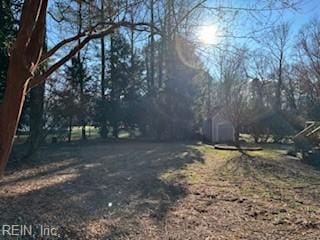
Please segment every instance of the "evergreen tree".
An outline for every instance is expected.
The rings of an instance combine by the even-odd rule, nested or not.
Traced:
[[[79,83],[79,78],[85,82],[89,81],[90,77],[88,77],[87,71],[82,60],[81,61],[76,57],[74,57],[71,62],[71,65],[66,67],[66,72],[65,70],[66,78],[64,84],[59,86],[52,94],[53,95],[52,99],[49,103],[49,111],[51,112],[53,125],[57,128],[60,129],[68,128],[68,141],[71,142],[72,128],[75,125],[81,125],[82,117],[89,117],[88,107],[89,97],[88,93],[85,96],[85,101],[81,100],[81,95]]]
[[[199,58],[196,56],[194,46],[181,36],[176,36],[167,43],[167,48],[164,67],[165,79],[157,91],[147,95],[144,102],[145,111],[147,114],[143,113],[145,117],[145,128],[147,129],[147,133],[149,137],[165,140],[184,139],[192,137],[196,121],[196,112],[194,110],[199,90],[196,80],[202,70]],[[158,78],[161,75],[159,71]],[[158,56],[161,57],[160,53]]]
[[[128,90],[130,75],[130,46],[128,42],[123,35],[119,31],[111,36],[110,45],[110,50],[108,55],[109,71],[107,72],[109,79],[108,84],[108,88],[110,92],[109,101],[109,111],[108,118],[113,131],[112,133],[113,137],[118,138],[119,128],[121,124],[124,120],[124,112],[125,100],[128,96]]]
[[[9,52],[10,46],[14,38],[15,34],[15,27],[13,13],[11,6],[12,8],[12,0],[2,0],[0,4],[0,57],[1,61],[0,68],[0,103],[3,96],[5,89],[5,84],[7,75],[7,71],[9,62]]]

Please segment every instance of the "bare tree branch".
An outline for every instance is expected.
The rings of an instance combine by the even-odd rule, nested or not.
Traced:
[[[139,31],[146,31],[151,27],[157,30],[159,35],[161,31],[154,26],[152,26],[148,23],[136,23],[132,24],[131,22],[123,21],[122,22],[114,23],[108,28],[95,33],[92,33],[88,35],[84,32],[73,37],[62,41],[49,51],[51,54],[45,54],[46,58],[43,57],[42,60],[43,61],[47,59],[60,49],[62,47],[68,43],[73,42],[71,41],[79,40],[82,36],[86,36],[84,40],[83,40],[66,55],[56,63],[49,67],[47,71],[42,74],[35,77],[30,81],[28,88],[29,90],[34,87],[42,83],[55,71],[68,61],[79,51],[91,40],[100,38],[107,35],[111,34],[117,29],[121,27],[126,27],[133,28]],[[140,29],[136,27],[146,27],[146,29]],[[112,23],[107,23],[110,24]]]
[[[40,63],[42,63],[52,56],[63,47],[69,43],[79,40],[80,38],[94,34],[94,35],[99,34],[97,28],[100,26],[107,26],[105,25],[111,26],[115,29],[116,28],[123,27],[134,28],[134,30],[139,31],[148,31],[147,27],[151,27],[156,30],[158,34],[161,34],[160,30],[156,27],[151,25],[152,24],[142,22],[140,23],[136,23],[132,24],[132,22],[124,21],[122,21],[117,23],[111,22],[100,22],[98,23],[94,26],[74,36],[63,40],[57,44],[43,55],[41,58]],[[138,29],[139,25],[140,27],[142,26],[147,28],[144,29]],[[100,34],[106,30],[99,30]],[[107,28],[106,33],[108,30]]]

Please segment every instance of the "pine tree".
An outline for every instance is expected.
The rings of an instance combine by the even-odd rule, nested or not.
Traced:
[[[68,128],[68,142],[71,142],[72,128],[75,125],[81,125],[81,122],[84,116],[88,115],[87,102],[83,103],[83,99],[81,99],[79,88],[79,79],[82,79],[85,83],[91,78],[89,78],[85,67],[83,61],[79,61],[78,57],[74,57],[71,62],[71,65],[67,66],[65,71],[66,77],[65,81],[63,86],[54,91],[52,95],[54,95],[53,100],[49,103],[51,112],[53,116],[53,122],[56,127],[61,128]]]
[[[12,2],[12,0],[2,0],[0,4],[0,57],[1,61],[0,68],[0,103],[4,93],[7,72],[9,61],[9,50],[11,43],[13,40],[16,32],[15,27],[13,13],[11,8]]]
[[[111,36],[110,45],[109,60],[109,69],[108,73],[109,77],[109,81],[108,88],[110,89],[109,106],[110,106],[109,111],[108,117],[112,128],[113,133],[113,137],[118,138],[119,128],[121,123],[124,119],[124,112],[123,110],[124,100],[128,93],[128,85],[130,77],[130,46],[126,39],[121,33],[117,32]]]

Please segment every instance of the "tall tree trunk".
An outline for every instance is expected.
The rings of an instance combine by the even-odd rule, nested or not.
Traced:
[[[73,116],[69,117],[69,121],[68,132],[68,142],[70,143],[71,142],[72,134],[72,123],[73,125],[72,121],[72,117]]]
[[[290,106],[290,110],[295,112],[296,114],[298,111],[295,95],[295,89],[291,78],[289,78],[289,84],[288,95],[288,99]]]
[[[111,36],[110,41],[110,52],[111,56],[110,58],[110,62],[111,68],[110,66],[111,90],[111,106],[112,114],[113,114],[111,122],[113,130],[113,137],[118,138],[118,134],[119,130],[118,131],[119,125],[119,90],[117,85],[116,72],[117,71],[115,65],[116,60],[115,49],[115,40],[113,36]]]
[[[82,126],[81,130],[82,136],[82,140],[86,140],[87,139],[86,132],[86,122],[85,115],[82,111],[81,116],[81,122]],[[80,85],[80,101],[82,104],[83,107],[84,105],[84,91],[83,80],[81,80]]]
[[[106,99],[105,88],[106,84],[105,73],[106,69],[105,48],[105,40],[103,36],[101,39],[101,98],[102,102],[101,107],[103,108],[102,110],[101,129],[101,134],[102,138],[107,138],[108,131],[107,128],[107,123],[106,106]]]
[[[154,92],[154,88],[155,68],[155,44],[154,33],[154,29],[155,28],[151,27],[151,41],[150,64],[150,73],[151,75],[150,84],[152,94]],[[151,25],[154,26],[154,0],[150,0],[150,6],[151,12],[150,10],[151,16]]]
[[[148,92],[151,92],[151,85],[150,81],[151,77],[150,64],[150,59],[149,54],[150,56],[150,52],[149,48],[146,48],[145,59],[146,74],[147,86]]]
[[[112,134],[113,132],[113,137],[117,139],[119,136],[119,128],[118,123],[119,122],[115,121],[112,126],[113,130]]]
[[[101,44],[101,98],[102,102],[101,107],[103,108],[102,111],[101,128],[101,133],[100,133],[102,138],[107,138],[108,133],[107,126],[106,106],[106,101],[105,88],[106,84],[105,77],[106,66],[105,51],[105,40],[104,36],[100,38]],[[101,0],[101,20],[104,21],[104,0]]]
[[[28,141],[29,141],[29,147],[28,151],[27,156],[31,156],[38,148],[40,145],[42,139],[43,133],[43,129],[44,121],[43,117],[44,105],[44,100],[45,84],[43,83],[30,90],[30,133]]]
[[[37,1],[25,0],[23,5],[19,31],[14,45],[11,52],[10,60],[7,78],[7,84],[4,97],[3,102],[0,108],[1,115],[0,116],[0,177],[3,176],[5,168],[9,158],[18,124],[28,88],[29,83],[38,66],[42,52],[45,21],[47,6],[47,0],[39,0]]]
[[[240,139],[239,141],[240,135],[240,130],[238,126],[235,127],[234,138],[235,146],[240,147]]]
[[[0,144],[1,142],[0,151],[0,177],[3,176],[4,171],[11,152],[15,134],[21,114],[27,91],[27,85],[29,80],[25,82],[21,81],[17,83],[14,79],[30,79],[27,72],[18,70],[17,68],[21,68],[17,63],[14,68],[12,65],[15,62],[19,63],[19,60],[14,57],[11,57],[8,76],[6,89],[1,111],[0,128]]]
[[[173,12],[172,4],[172,0],[168,0],[166,4],[165,11],[166,9],[166,14],[165,19],[166,17],[165,26],[166,31],[165,46],[165,57],[166,77],[166,81],[165,85],[169,87],[172,83],[171,79],[173,78],[175,70],[174,68],[176,59],[175,42],[175,30],[172,28],[174,11]]]
[[[30,92],[30,132],[28,142],[29,140],[29,145],[27,153],[27,157],[30,157],[39,147],[42,141],[43,135],[44,118],[43,114],[44,110],[44,103],[45,87],[45,83],[42,83],[37,86],[31,89]],[[47,52],[46,31],[46,23],[45,21],[44,32],[44,37],[43,42],[44,40],[43,52],[45,53]],[[43,65],[45,66],[40,66],[41,70],[39,71],[44,71],[46,68],[46,64]]]
[[[276,97],[275,106],[275,110],[279,112],[280,110],[281,112],[281,96],[282,84],[283,66],[283,52],[281,49],[279,61],[278,78],[276,90]]]
[[[85,114],[81,112],[80,119],[82,127],[81,128],[81,132],[82,140],[86,140],[87,139],[86,134],[86,125]],[[82,76],[80,77],[79,78],[80,97],[81,106],[85,107],[84,98],[84,80]],[[81,34],[82,28],[82,3],[80,0],[78,3],[79,6],[78,11],[78,34]],[[81,52],[79,49],[77,57],[80,65],[81,62]],[[78,43],[79,47],[81,43],[81,40],[79,37]]]
[[[164,39],[161,39],[159,53],[159,69],[158,84],[158,88],[161,89],[163,85],[163,67],[164,55],[165,47],[165,43]]]
[[[134,35],[134,31],[135,30],[131,29],[130,40],[130,53],[131,69],[132,85],[135,86],[135,56]],[[131,22],[133,25],[134,21],[134,14],[132,9],[131,16]]]

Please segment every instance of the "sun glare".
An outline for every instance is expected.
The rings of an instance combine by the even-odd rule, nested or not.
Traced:
[[[202,26],[198,28],[197,32],[197,36],[199,40],[200,41],[205,44],[217,44],[218,42],[217,33],[218,31],[216,26],[212,25],[207,25],[209,26]]]

